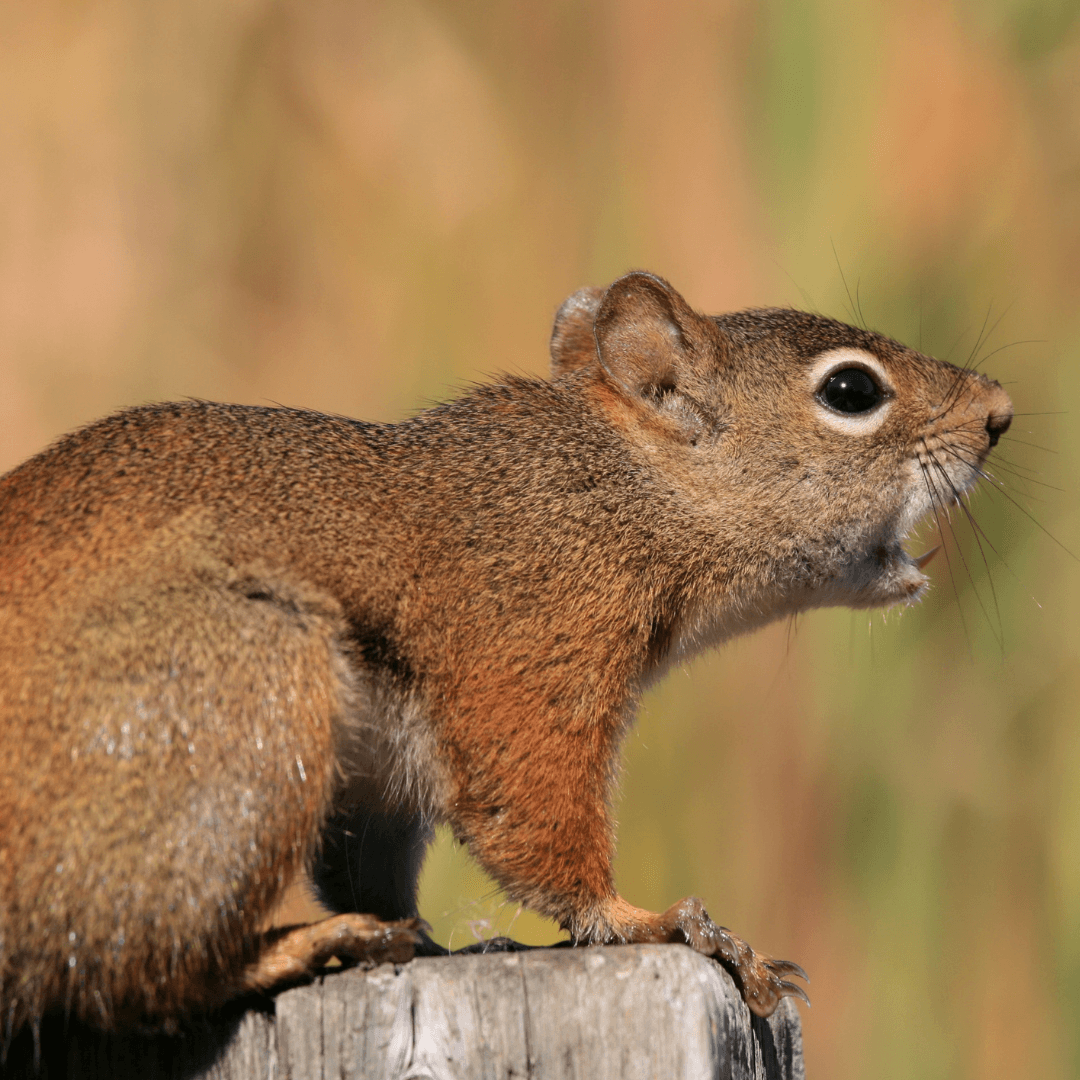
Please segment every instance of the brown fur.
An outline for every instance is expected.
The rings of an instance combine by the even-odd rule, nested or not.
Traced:
[[[906,601],[922,593],[926,580],[899,543],[918,518],[968,489],[1012,412],[1001,387],[865,331],[797,311],[767,310],[705,319],[659,278],[633,273],[605,291],[585,290],[563,305],[552,341],[554,380],[507,379],[396,425],[373,425],[303,411],[194,402],[129,409],[67,436],[0,480],[0,1037],[56,1007],[104,1027],[175,1019],[324,960],[338,939],[367,940],[385,923],[348,921],[270,941],[261,931],[284,890],[307,869],[331,910],[364,910],[392,923],[390,956],[412,947],[416,873],[433,823],[445,820],[512,897],[557,920],[580,942],[682,940],[732,963],[756,1012],[769,1013],[799,969],[757,956],[689,900],[660,916],[633,908],[614,892],[609,788],[619,745],[641,690],[679,657],[790,612],[827,604],[866,606]],[[824,352],[858,349],[888,386],[887,402],[863,428],[828,414],[809,376]]]

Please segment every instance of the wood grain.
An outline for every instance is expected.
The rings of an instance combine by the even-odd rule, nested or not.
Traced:
[[[349,1080],[512,1080],[723,1078],[733,1080],[805,1080],[798,1008],[787,998],[768,1022],[751,1016],[729,975],[717,964],[681,946],[629,946],[420,959],[405,965],[330,974],[307,986],[285,991],[271,1001],[197,1024],[182,1037],[117,1037],[55,1024],[42,1028],[39,1076],[50,1078],[141,1080],[314,1080],[325,1076]],[[33,1076],[33,1042],[28,1032],[13,1047],[3,1074],[19,1078]]]

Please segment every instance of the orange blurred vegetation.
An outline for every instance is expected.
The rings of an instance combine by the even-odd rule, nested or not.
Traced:
[[[813,1011],[804,1014],[807,1067],[813,1077],[1080,1077],[1080,758],[1078,589],[1076,496],[1080,254],[1080,7],[1075,0],[678,0],[349,2],[342,0],[7,0],[0,15],[0,467],[10,467],[64,430],[127,403],[184,396],[292,404],[388,420],[501,370],[543,373],[551,315],[568,292],[642,266],[664,274],[700,309],[788,303],[867,323],[941,356],[985,358],[985,369],[1007,384],[1020,413],[994,464],[1001,487],[976,496],[977,533],[961,515],[933,597],[901,618],[819,612],[732,645],[651,693],[629,744],[621,807],[620,887],[632,902],[660,907],[689,892],[763,950],[798,960],[812,973]],[[504,903],[443,837],[424,876],[425,911],[443,939],[461,943],[496,926],[540,941],[556,932]]]

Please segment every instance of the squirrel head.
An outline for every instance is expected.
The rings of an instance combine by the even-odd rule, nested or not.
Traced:
[[[813,314],[786,309],[759,309],[712,317],[699,314],[661,277],[634,271],[605,289],[584,289],[569,298],[557,314],[551,345],[554,377],[576,373],[604,402],[609,416],[663,472],[696,536],[703,537],[749,620],[820,606],[870,607],[917,599],[926,589],[925,562],[904,551],[903,538],[924,516],[944,513],[978,481],[988,453],[1011,423],[1012,405],[1002,387],[978,373],[941,362],[876,333]]]

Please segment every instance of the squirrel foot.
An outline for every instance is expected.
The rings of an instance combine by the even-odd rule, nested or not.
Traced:
[[[418,946],[423,942],[423,921],[417,917],[388,923],[368,914],[348,913],[333,916],[315,923],[273,930],[264,935],[262,950],[257,960],[246,969],[242,977],[242,990],[264,991],[311,977],[333,957],[343,961],[360,961],[401,963],[412,959]]]
[[[809,1005],[809,998],[802,987],[790,981],[791,976],[808,981],[808,977],[800,966],[792,962],[773,959],[755,952],[749,944],[727,929],[712,922],[701,901],[695,898],[687,898],[673,905],[661,915],[634,908],[622,900],[617,901],[616,920],[613,928],[616,940],[634,943],[667,942],[684,942],[699,952],[721,961],[732,970],[750,1010],[761,1018],[770,1016],[784,996],[798,997]]]

